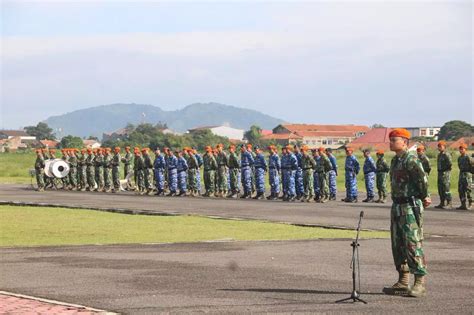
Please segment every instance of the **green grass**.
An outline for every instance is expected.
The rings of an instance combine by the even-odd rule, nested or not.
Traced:
[[[192,242],[229,239],[236,240],[287,240],[333,238],[355,238],[355,231],[294,226],[292,225],[254,221],[221,220],[192,216],[150,216],[117,214],[90,210],[38,207],[3,206],[0,209],[0,246],[37,246],[60,245],[111,244],[142,243],[159,243]],[[361,236],[365,238],[388,238],[389,232],[362,232]]]
[[[25,152],[23,153],[0,153],[0,183],[21,184],[28,184],[31,182],[31,178],[28,173],[29,169],[33,168],[35,159],[35,154],[32,152]],[[339,191],[345,191],[344,174],[345,153],[341,152],[336,155],[339,171],[339,175],[337,178],[337,186]],[[429,186],[431,194],[437,194],[437,175],[436,154],[435,157],[430,158],[432,169],[431,174],[429,177]],[[456,151],[452,151],[453,169],[451,175],[451,181],[452,193],[456,190],[459,174],[459,170],[457,164],[457,159],[460,154]],[[365,191],[365,186],[362,169],[357,177],[358,181],[358,187],[359,191]],[[357,152],[356,155],[362,168],[364,161],[362,153]],[[394,155],[391,151],[385,154],[387,162],[390,162]],[[374,160],[376,160],[375,153],[373,155]],[[268,178],[266,182],[268,188]],[[390,190],[389,184],[388,182],[388,190]],[[433,151],[431,154],[435,154]]]

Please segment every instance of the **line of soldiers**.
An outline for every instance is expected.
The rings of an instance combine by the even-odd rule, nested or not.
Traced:
[[[70,165],[70,173],[59,181],[44,175],[44,158],[55,159],[55,150],[39,150],[35,166],[39,191],[45,188],[57,188],[109,192],[119,192],[121,187],[120,164],[124,165],[125,190],[134,190],[138,194],[150,194],[174,196],[200,196],[202,191],[201,186],[201,168],[203,173],[204,197],[253,198],[260,199],[309,202],[314,201],[322,203],[336,199],[336,178],[338,174],[337,161],[331,149],[320,148],[310,150],[308,146],[284,146],[279,156],[276,146],[268,146],[268,157],[264,156],[264,151],[258,147],[253,148],[251,144],[241,145],[239,155],[235,145],[230,145],[227,153],[221,144],[215,147],[207,146],[204,155],[199,154],[196,149],[187,147],[174,151],[168,148],[155,150],[153,159],[148,148],[134,148],[132,155],[130,146],[125,148],[125,153],[122,157],[118,146],[113,151],[109,148],[87,149],[61,149],[62,159]],[[376,151],[377,161],[372,158],[370,150],[364,150],[365,161],[362,167],[367,195],[363,202],[374,202],[385,203],[387,196],[387,181],[390,167],[384,157],[384,150]],[[440,140],[438,147],[440,152],[438,156],[438,188],[441,201],[437,208],[451,208],[452,202],[450,191],[450,173],[452,166],[450,155],[446,153],[446,143]],[[459,190],[461,205],[458,209],[471,209],[472,160],[466,153],[467,145],[461,145],[458,163],[460,169]],[[358,202],[357,176],[360,171],[360,165],[351,148],[346,146],[345,175],[346,195],[342,202]],[[423,146],[418,146],[417,155],[427,176],[431,173],[431,167]],[[270,196],[265,196],[265,178],[267,174],[270,186]],[[375,201],[375,188],[379,198]]]

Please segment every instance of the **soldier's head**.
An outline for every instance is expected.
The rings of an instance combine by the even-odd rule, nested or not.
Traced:
[[[295,153],[296,153],[300,152],[300,147],[299,146],[295,144],[293,147]]]
[[[292,147],[289,143],[286,147],[286,150],[288,154],[292,152]]]
[[[242,153],[247,151],[247,148],[243,143],[240,147]]]
[[[416,151],[418,152],[416,153],[420,155],[423,154],[425,151],[425,147],[423,145],[418,145]]]
[[[155,155],[160,155],[161,152],[159,148],[157,147],[155,150]]]
[[[363,152],[365,158],[366,156],[366,158],[370,156],[371,152],[370,149],[364,149]]]
[[[130,153],[130,148],[131,150],[130,146],[126,146],[125,149],[126,152],[129,153]]]
[[[379,158],[384,156],[384,150],[380,149],[376,152],[377,157],[379,157]]]
[[[407,150],[409,142],[410,137],[411,135],[409,131],[403,128],[397,128],[392,130],[389,134],[390,142],[390,150],[391,150],[397,153],[400,153]]]
[[[458,147],[460,148],[458,148],[461,155],[465,155],[467,150],[467,144],[463,143]]]
[[[142,150],[141,150],[143,155],[148,155],[148,148],[142,148]]]
[[[311,150],[313,157],[319,157],[319,151],[317,149],[313,149]]]
[[[194,152],[195,153],[193,149],[192,148],[188,148],[187,152],[190,156],[194,156]]]
[[[319,155],[323,155],[325,152],[325,148],[323,147],[319,147],[321,148],[318,148]]]
[[[207,154],[212,154],[212,150],[213,151],[211,146],[205,146],[205,150]]]
[[[229,147],[229,152],[234,153],[235,151],[235,145],[231,144]]]
[[[348,145],[345,149],[346,156],[351,156],[353,153],[353,148],[349,146]]]
[[[332,155],[332,149],[331,148],[327,148],[326,150],[326,154],[331,155]]]
[[[84,149],[81,149],[81,153],[83,156],[86,152],[86,149],[82,148]]]
[[[305,145],[303,145],[301,149],[302,154],[306,155],[308,150],[309,150],[309,146]]]
[[[183,155],[183,151],[177,150],[176,149],[175,153],[177,156],[182,157]]]
[[[257,154],[262,152],[259,146],[255,146],[254,149]]]
[[[42,156],[42,150],[40,149],[36,149],[35,151],[37,156]]]
[[[138,157],[139,155],[140,157],[140,151],[137,147],[137,149],[134,149],[134,155]]]
[[[216,147],[216,151],[218,152],[222,152],[223,148],[223,145],[221,144],[217,144]]]
[[[444,152],[446,149],[446,141],[442,140],[440,142],[439,140],[437,147],[438,147],[438,151],[440,152]]]
[[[107,147],[105,151],[106,155],[109,155],[111,152],[111,148]]]
[[[55,155],[56,151],[57,150],[51,149],[49,149],[49,154],[53,156]]]
[[[246,146],[247,150],[251,152],[252,150],[252,144],[251,143],[247,143]]]
[[[119,147],[115,147],[114,150],[115,153],[119,153],[121,150],[121,148]]]
[[[91,148],[87,148],[87,153],[90,155],[92,153],[92,149]]]
[[[287,150],[287,149],[284,145],[281,149],[282,154],[285,155],[288,153]]]

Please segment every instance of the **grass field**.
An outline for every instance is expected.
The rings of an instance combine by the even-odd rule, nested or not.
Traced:
[[[31,182],[31,178],[28,173],[29,169],[33,168],[35,158],[35,154],[31,152],[26,153],[0,153],[0,183],[23,184],[28,184]],[[345,156],[343,152],[336,154],[339,171],[339,175],[337,178],[337,186],[339,191],[344,191],[344,166]],[[437,194],[437,167],[435,158],[430,158],[432,169],[429,179],[429,185],[431,193]],[[456,191],[459,173],[457,162],[458,152],[452,152],[453,162],[453,167],[451,179],[452,192]],[[357,178],[359,191],[365,191],[365,185],[363,177],[363,172],[361,171]],[[356,154],[362,169],[364,159],[361,153]],[[385,154],[387,160],[389,163],[394,154],[390,152]],[[375,160],[375,154],[373,156]]]
[[[108,244],[143,243],[193,242],[217,240],[284,240],[334,238],[355,238],[355,231],[294,226],[290,225],[255,221],[220,220],[193,216],[148,216],[119,214],[88,210],[57,208],[37,207],[0,206],[0,246],[37,246],[60,245]],[[365,238],[389,238],[389,232],[362,232],[361,236]]]

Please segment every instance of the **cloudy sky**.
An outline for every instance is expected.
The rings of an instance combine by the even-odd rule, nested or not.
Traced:
[[[121,102],[152,104],[167,110],[180,108],[195,102],[216,102],[259,110],[290,122],[339,124],[344,123],[367,124],[380,123],[391,126],[410,125],[439,125],[448,120],[457,119],[473,122],[472,31],[472,1],[407,1],[249,2],[205,2],[41,1],[15,1],[1,0],[1,110],[0,128],[15,128],[36,123],[50,116],[92,106]]]

